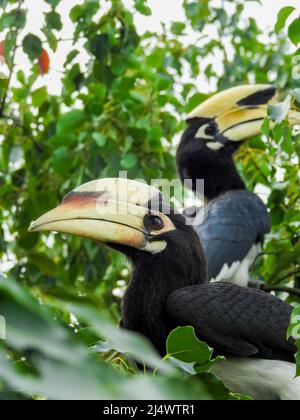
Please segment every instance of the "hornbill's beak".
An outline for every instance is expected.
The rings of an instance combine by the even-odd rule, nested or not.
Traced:
[[[187,122],[198,120],[202,123],[196,135],[198,139],[212,140],[207,145],[213,149],[216,150],[229,142],[240,142],[260,134],[262,125],[264,120],[268,115],[268,104],[276,103],[277,95],[276,88],[270,85],[246,85],[229,89],[219,93],[204,102],[191,112],[188,117]],[[300,123],[300,114],[295,111],[291,111],[289,115],[290,124],[294,125]]]
[[[90,182],[79,187],[66,196],[58,207],[50,211],[31,224],[29,231],[33,232],[40,231],[53,231],[72,234],[109,244],[117,244],[150,252],[154,254],[163,251],[166,247],[166,242],[159,240],[158,236],[175,229],[174,225],[166,215],[157,210],[149,209],[149,202],[157,203],[157,199],[160,194],[158,190],[145,184],[125,179],[110,178]],[[149,217],[153,219],[149,224]]]

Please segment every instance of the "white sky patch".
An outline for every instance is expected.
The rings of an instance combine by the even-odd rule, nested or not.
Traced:
[[[138,13],[134,13],[134,18],[137,28],[138,33],[141,34],[147,31],[160,32],[162,23],[167,25],[174,21],[184,21],[185,17],[182,0],[147,0],[152,12],[152,16],[145,16]],[[287,5],[293,5],[299,8],[299,0],[282,0],[274,2],[270,0],[262,0],[262,7],[256,1],[246,1],[245,17],[254,17],[259,27],[266,30],[274,27],[278,11],[283,7]],[[60,94],[62,84],[61,80],[64,70],[63,64],[68,53],[72,48],[72,41],[60,42],[56,52],[48,51],[51,59],[51,68],[49,74],[39,78],[35,86],[37,88],[41,86],[46,85],[51,94]],[[43,39],[45,38],[39,29],[44,21],[44,13],[50,11],[50,6],[43,2],[32,0],[25,0],[24,5],[28,10],[27,20],[27,24],[20,36],[20,38],[27,33],[31,32],[39,36]],[[83,0],[62,0],[57,8],[57,12],[62,15],[63,28],[58,37],[64,39],[72,39],[74,26],[69,17],[69,13],[74,5],[83,3]],[[20,47],[16,59],[17,69],[23,69],[25,74],[29,74],[31,64],[26,56]],[[88,55],[83,46],[84,41],[76,43],[76,46],[80,51],[77,61],[83,65],[88,62]],[[195,32],[188,27],[183,41],[187,44],[195,43],[199,34],[195,35]],[[133,0],[124,0],[124,4],[128,9],[133,10]],[[205,82],[204,78],[200,78],[202,87],[208,87]],[[213,4],[221,5],[221,0],[214,0]],[[213,27],[208,30],[208,35],[213,35]],[[215,64],[218,68],[218,60],[215,56]],[[227,2],[228,9],[231,9],[231,5]],[[13,79],[13,85],[17,81]]]

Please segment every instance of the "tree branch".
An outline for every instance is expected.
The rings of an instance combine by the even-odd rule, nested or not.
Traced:
[[[0,110],[0,117],[2,117],[4,113],[5,109],[6,102],[11,82],[14,70],[14,64],[17,48],[18,48],[17,43],[17,38],[20,30],[18,27],[16,30],[15,46],[14,44],[11,60],[11,63],[10,70],[8,78],[7,83],[1,103]],[[21,8],[23,1],[24,0],[20,0],[18,4],[17,10],[19,11]]]
[[[279,292],[285,292],[291,295],[293,295],[300,298],[300,289],[283,286],[261,285],[261,290],[265,291],[266,292],[276,291]]]
[[[288,273],[280,278],[274,282],[275,285],[279,284],[288,278],[292,276],[296,275],[300,273],[300,269],[298,267],[297,269]]]

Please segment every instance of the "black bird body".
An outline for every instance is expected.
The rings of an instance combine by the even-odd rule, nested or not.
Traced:
[[[207,271],[205,254],[197,233],[191,226],[187,225],[184,217],[168,207],[153,209],[152,202],[161,203],[159,191],[133,181],[109,179],[92,182],[79,187],[56,208],[44,215],[31,225],[30,231],[54,231],[70,233],[100,241],[121,252],[131,261],[133,269],[132,278],[123,299],[121,327],[141,333],[148,337],[161,355],[166,353],[165,343],[168,335],[172,329],[178,326],[192,325],[198,337],[213,347],[216,354],[225,354],[228,360],[217,364],[214,368],[223,381],[234,391],[248,393],[257,398],[300,399],[300,381],[294,378],[295,366],[293,356],[297,349],[293,339],[286,340],[292,307],[279,299],[266,293],[223,282],[217,283],[207,283]],[[127,193],[130,188],[138,185],[143,194]],[[145,191],[150,197],[145,200]],[[258,373],[261,366],[263,371]]]
[[[253,289],[248,290],[239,286],[234,286],[225,282],[189,287],[176,291],[168,298],[167,307],[173,318],[182,325],[196,325],[196,333],[199,338],[209,343],[216,353],[228,356],[249,357],[253,356],[263,359],[276,359],[294,362],[295,345],[292,339],[286,341],[286,333],[291,314],[291,307],[285,303],[272,296],[268,296],[264,292]]]
[[[260,252],[265,235],[270,231],[270,219],[266,207],[259,197],[245,189],[246,190],[235,190],[226,192],[208,202],[208,203],[203,209],[203,222],[194,227],[202,241],[203,246],[206,254],[208,266],[208,278],[212,281],[225,280],[245,286],[247,286],[249,278],[248,272],[258,252]]]
[[[239,278],[241,285],[246,286],[250,280],[249,271],[251,264],[259,252],[265,236],[270,230],[271,224],[266,206],[256,195],[248,191],[236,168],[234,160],[234,154],[245,140],[259,134],[263,120],[267,115],[267,103],[274,98],[276,91],[275,87],[263,85],[237,87],[216,95],[194,110],[187,121],[188,126],[183,135],[177,151],[177,166],[182,182],[190,180],[191,189],[196,193],[201,193],[198,189],[197,180],[204,180],[204,194],[207,207],[204,211],[204,220],[194,227],[201,237],[208,260],[208,272],[210,281],[225,280],[236,282]],[[243,275],[239,275],[242,269]]]
[[[185,224],[181,215],[169,215],[177,230],[168,236],[168,246],[163,254],[151,255],[130,250],[122,250],[134,264],[132,278],[124,298],[122,308],[122,327],[136,331],[150,338],[162,356],[166,353],[165,342],[170,331],[178,326],[193,325],[198,337],[209,344],[219,354],[242,357],[255,357],[265,359],[278,359],[293,362],[296,349],[293,339],[287,341],[286,337],[291,315],[292,307],[279,299],[255,289],[248,289],[225,282],[207,283],[206,266],[203,249],[193,229]]]

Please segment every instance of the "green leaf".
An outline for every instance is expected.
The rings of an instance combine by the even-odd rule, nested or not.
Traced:
[[[47,26],[52,29],[54,29],[60,31],[62,28],[62,23],[60,15],[56,12],[52,10],[51,12],[45,14],[46,22]]]
[[[55,172],[62,175],[66,174],[75,164],[75,160],[74,157],[70,158],[70,152],[67,146],[61,146],[57,148],[56,148],[53,153],[51,157],[51,160],[52,166]]]
[[[7,13],[3,13],[1,17],[0,18],[0,30],[2,30],[6,28],[13,29],[11,28],[23,29],[26,23],[26,13],[24,10],[14,9]]]
[[[198,379],[202,383],[205,388],[205,391],[209,394],[214,395],[214,397],[218,400],[227,400],[229,396],[229,391],[222,382],[217,376],[210,372],[203,372],[196,375],[194,379]]]
[[[294,44],[295,45],[297,46],[300,42],[300,18],[298,18],[294,20],[289,27],[288,32],[289,37]]]
[[[212,349],[207,346],[207,344],[199,340],[196,336],[193,327],[189,326],[185,327],[179,327],[172,331],[169,335],[167,341],[167,355],[175,358],[185,362],[191,363],[196,362],[200,364],[205,364],[210,360],[212,353]]]
[[[135,7],[137,11],[144,15],[149,16],[152,14],[150,7],[147,4],[147,0],[135,0]]]
[[[289,127],[285,127],[285,128],[283,131],[283,139],[281,143],[281,147],[284,152],[285,152],[291,157],[294,151],[294,147],[292,135],[291,130]]]
[[[154,127],[149,130],[148,135],[148,139],[149,143],[153,148],[157,149],[161,149],[162,147],[162,143],[163,133],[162,128],[158,126],[159,127]]]
[[[291,337],[295,339],[297,344],[297,352],[296,357],[297,369],[296,376],[300,376],[300,305],[298,305],[293,311],[291,318],[291,322],[288,331],[288,337]]]
[[[76,145],[80,137],[80,134],[79,137],[72,133],[61,133],[63,134],[59,134],[55,135],[48,140],[48,143],[55,147],[72,144],[72,145]]]
[[[32,103],[34,107],[39,108],[40,108],[43,103],[47,100],[48,96],[47,88],[45,86],[35,90],[32,94]]]
[[[122,158],[121,163],[122,167],[126,169],[131,169],[136,166],[138,162],[138,158],[136,154],[132,153],[128,153]]]
[[[24,10],[17,10],[15,13],[15,20],[14,25],[19,29],[23,29],[25,27],[26,21],[26,14]]]
[[[83,6],[81,5],[77,5],[73,7],[70,12],[70,19],[74,22],[75,22],[82,16],[83,12]]]
[[[84,122],[85,118],[85,115],[83,111],[79,110],[74,110],[62,116],[59,120],[57,124],[57,134],[66,133],[70,132],[77,129],[81,127]]]
[[[155,369],[157,367],[162,371],[169,372],[173,372],[173,367],[167,363],[161,363],[161,359],[156,352],[151,343],[146,338],[135,332],[116,328],[100,310],[87,305],[78,304],[69,302],[70,303],[61,303],[61,306],[73,313],[80,319],[89,323],[98,334],[109,339],[109,343],[106,343],[106,348],[110,348],[118,351],[122,353],[128,353],[141,363],[147,361],[147,365]],[[97,351],[96,347],[93,351]]]
[[[41,54],[42,50],[42,44],[40,39],[36,36],[32,34],[27,34],[24,38],[22,43],[24,52],[29,56],[30,60],[33,60],[39,58]]]
[[[190,98],[186,107],[186,111],[189,112],[199,105],[207,99],[208,99],[208,95],[206,94],[200,93],[196,93]]]
[[[275,32],[278,34],[285,26],[287,20],[292,13],[295,9],[295,7],[290,6],[286,6],[280,10],[277,17],[277,21],[275,27]]]
[[[45,35],[49,44],[49,45],[52,50],[52,51],[56,52],[58,44],[58,41],[53,30],[48,27],[44,27],[42,30],[42,31]]]
[[[268,112],[269,115],[272,120],[276,123],[280,123],[286,119],[291,108],[291,96],[288,96],[283,102],[273,105],[269,105]]]
[[[107,34],[101,34],[94,37],[93,37],[90,43],[90,50],[93,55],[101,62],[104,61],[108,54],[110,49],[109,40],[109,38]]]
[[[46,2],[47,3],[51,5],[51,6],[55,8],[60,2],[62,0],[45,0]]]
[[[92,137],[95,141],[97,145],[101,148],[105,146],[106,144],[106,138],[103,134],[99,133],[94,133],[93,132]]]
[[[296,88],[295,90],[294,88],[293,95],[294,97],[299,104],[300,102],[300,88]]]
[[[173,34],[178,36],[182,34],[186,27],[185,23],[181,22],[173,22],[171,26],[171,30]]]

